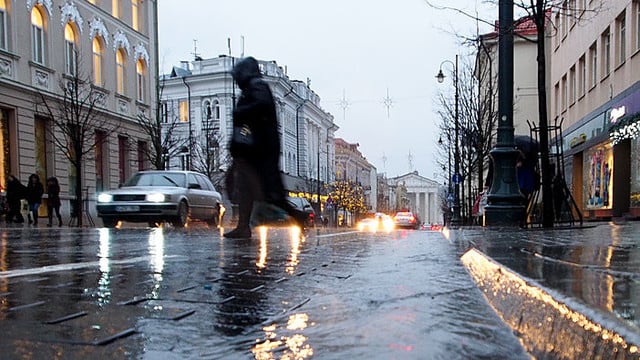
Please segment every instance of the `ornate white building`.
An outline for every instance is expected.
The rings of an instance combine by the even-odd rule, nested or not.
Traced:
[[[24,182],[31,173],[38,174],[42,180],[54,175],[60,180],[62,200],[70,199],[74,193],[71,188],[76,176],[82,176],[84,191],[92,198],[96,190],[114,188],[133,172],[146,166],[141,151],[148,142],[147,136],[140,129],[136,120],[138,113],[151,113],[156,104],[157,45],[157,1],[129,0],[99,1],[49,0],[0,0],[0,141],[2,148],[0,155],[0,190],[4,191],[7,175],[14,174]],[[91,153],[86,155],[82,174],[75,174],[64,154],[54,145],[51,119],[37,112],[36,99],[44,97],[52,101],[61,97],[61,82],[71,79],[74,75],[83,80],[91,81],[91,89],[99,99],[94,113],[107,128],[119,128],[114,132],[107,132],[96,126],[96,145]],[[69,204],[63,201],[62,212],[69,214]],[[40,216],[46,216],[46,206],[40,206]],[[87,210],[93,210],[94,206],[88,205]]]
[[[212,163],[215,171],[224,172],[230,164],[227,148],[232,129],[232,117],[233,107],[240,93],[230,74],[237,58],[223,55],[215,58],[205,59],[198,58],[191,62],[183,62],[181,67],[174,67],[171,73],[163,76],[161,80],[163,113],[166,128],[175,127],[168,135],[183,140],[183,151],[168,159],[168,168],[191,168],[203,172],[203,157],[213,155]],[[281,139],[281,168],[284,173],[285,186],[291,193],[309,198],[311,202],[316,202],[318,192],[325,194],[324,184],[334,182],[334,133],[338,128],[333,121],[333,116],[320,107],[320,98],[305,82],[289,79],[285,70],[274,61],[258,61],[264,78],[270,86],[275,99]]]
[[[389,198],[391,204],[395,204],[396,211],[407,209],[413,212],[419,218],[421,222],[429,224],[443,223],[442,202],[442,198],[445,193],[444,187],[435,181],[419,175],[417,171],[411,173],[388,179],[390,193]]]

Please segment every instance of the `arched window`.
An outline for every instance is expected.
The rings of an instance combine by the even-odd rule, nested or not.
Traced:
[[[7,14],[6,4],[5,0],[0,0],[0,49],[7,49],[7,17],[6,12]]]
[[[103,86],[103,43],[102,39],[98,36],[94,37],[92,42],[93,62],[93,81],[94,85],[99,86]]]
[[[212,117],[212,111],[211,104],[209,100],[206,100],[203,105],[204,113],[204,117],[206,120],[210,120]]]
[[[74,27],[72,23],[67,23],[65,27],[64,33],[65,37],[65,41],[64,45],[65,49],[66,73],[75,76],[77,75],[77,56],[76,39],[76,35]]]
[[[31,33],[32,43],[32,60],[37,63],[44,64],[45,55],[44,52],[44,36],[45,20],[41,10],[39,6],[34,6],[31,11],[31,19],[32,29]]]
[[[125,94],[125,69],[126,71],[125,64],[126,56],[123,49],[119,48],[116,53],[116,92],[119,94]]]
[[[137,98],[139,102],[144,102],[145,98],[146,78],[146,65],[143,59],[139,59],[136,64],[137,80]]]

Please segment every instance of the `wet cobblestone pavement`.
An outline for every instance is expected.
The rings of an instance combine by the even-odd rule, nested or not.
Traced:
[[[142,359],[278,359],[282,358],[363,359],[425,359],[528,358],[518,340],[488,305],[460,262],[460,245],[452,245],[437,231],[397,231],[390,233],[310,233],[304,238],[283,229],[272,229],[251,240],[222,240],[219,231],[202,227],[188,229],[0,229],[0,324],[2,359],[82,359],[89,358]]]

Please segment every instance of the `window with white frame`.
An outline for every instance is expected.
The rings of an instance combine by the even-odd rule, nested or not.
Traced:
[[[116,93],[124,95],[125,93],[125,73],[126,69],[125,66],[126,56],[123,49],[119,48],[116,53]]]
[[[179,120],[181,123],[185,123],[189,122],[189,105],[187,100],[181,100],[179,103]]]
[[[624,63],[626,58],[626,13],[624,10],[616,19],[616,39],[617,37],[616,46],[616,51],[617,65]]]
[[[77,54],[76,39],[76,35],[73,23],[70,22],[66,24],[64,31],[64,36],[65,38],[64,45],[66,73],[73,76],[77,76]]]
[[[45,55],[44,52],[45,48],[44,44],[44,40],[45,32],[44,34],[45,19],[41,9],[39,6],[34,6],[31,11],[31,29],[32,51],[32,60],[37,63],[44,64]]]
[[[93,38],[92,44],[93,60],[92,58],[93,66],[93,81],[94,85],[99,86],[103,86],[103,51],[104,47],[102,38],[98,36]]]
[[[147,67],[143,59],[139,59],[136,64],[137,82],[137,100],[141,102],[145,102],[146,75]]]
[[[6,4],[5,0],[0,0],[0,49],[7,49],[7,11]]]

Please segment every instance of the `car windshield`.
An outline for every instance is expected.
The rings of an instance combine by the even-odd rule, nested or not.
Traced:
[[[123,185],[123,187],[138,186],[162,186],[185,187],[186,179],[185,174],[181,173],[138,173],[126,181]]]

